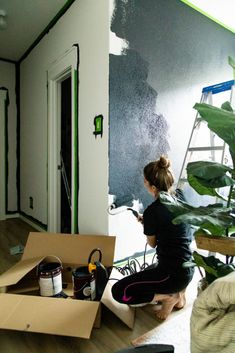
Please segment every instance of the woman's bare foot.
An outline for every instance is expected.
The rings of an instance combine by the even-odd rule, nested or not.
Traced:
[[[178,302],[174,305],[174,308],[178,309],[182,309],[185,306],[186,302],[185,290],[184,290],[180,292],[179,291],[180,298]]]
[[[180,294],[178,293],[174,293],[176,294],[162,295],[157,295],[156,294],[155,299],[162,302],[162,305],[160,310],[155,311],[155,314],[157,318],[161,320],[165,320],[169,315],[172,311],[175,305],[179,302],[180,298]]]

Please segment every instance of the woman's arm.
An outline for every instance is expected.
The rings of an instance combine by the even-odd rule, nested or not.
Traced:
[[[155,235],[150,235],[152,236],[146,236],[148,245],[153,248],[155,248],[157,246],[157,242],[156,237]]]

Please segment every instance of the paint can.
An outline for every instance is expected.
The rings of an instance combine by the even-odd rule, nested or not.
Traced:
[[[73,291],[75,300],[76,299],[83,300],[95,300],[96,293],[95,286],[95,279],[94,274],[89,272],[88,267],[89,266],[82,266],[77,268],[72,271]]]
[[[53,256],[54,260],[58,260],[56,261],[52,261],[48,262],[48,259],[52,260],[52,256],[50,256],[38,265],[37,271],[39,280],[40,294],[41,296],[48,297],[58,296],[62,291],[62,264],[59,258]]]

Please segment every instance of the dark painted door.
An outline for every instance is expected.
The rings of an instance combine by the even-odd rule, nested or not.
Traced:
[[[71,76],[61,82],[61,233],[71,233],[71,197],[70,193],[71,191],[71,134],[72,130],[71,125]]]

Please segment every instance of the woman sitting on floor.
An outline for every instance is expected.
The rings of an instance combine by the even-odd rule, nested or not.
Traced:
[[[156,265],[148,267],[142,271],[127,276],[115,283],[112,288],[112,294],[114,299],[121,303],[132,305],[154,302],[162,302],[161,309],[156,312],[157,319],[165,320],[174,308],[182,308],[185,304],[185,289],[193,278],[194,268],[183,268],[182,264],[187,261],[191,260],[192,254],[190,247],[192,239],[190,229],[184,224],[175,225],[172,223],[173,215],[159,199],[159,194],[161,191],[170,192],[174,182],[174,178],[170,168],[170,161],[162,155],[159,160],[151,162],[144,167],[144,184],[147,190],[154,198],[154,202],[145,209],[143,216],[139,216],[139,221],[143,223],[143,231],[147,238],[147,242],[152,248],[156,248],[157,257],[158,261]]]

